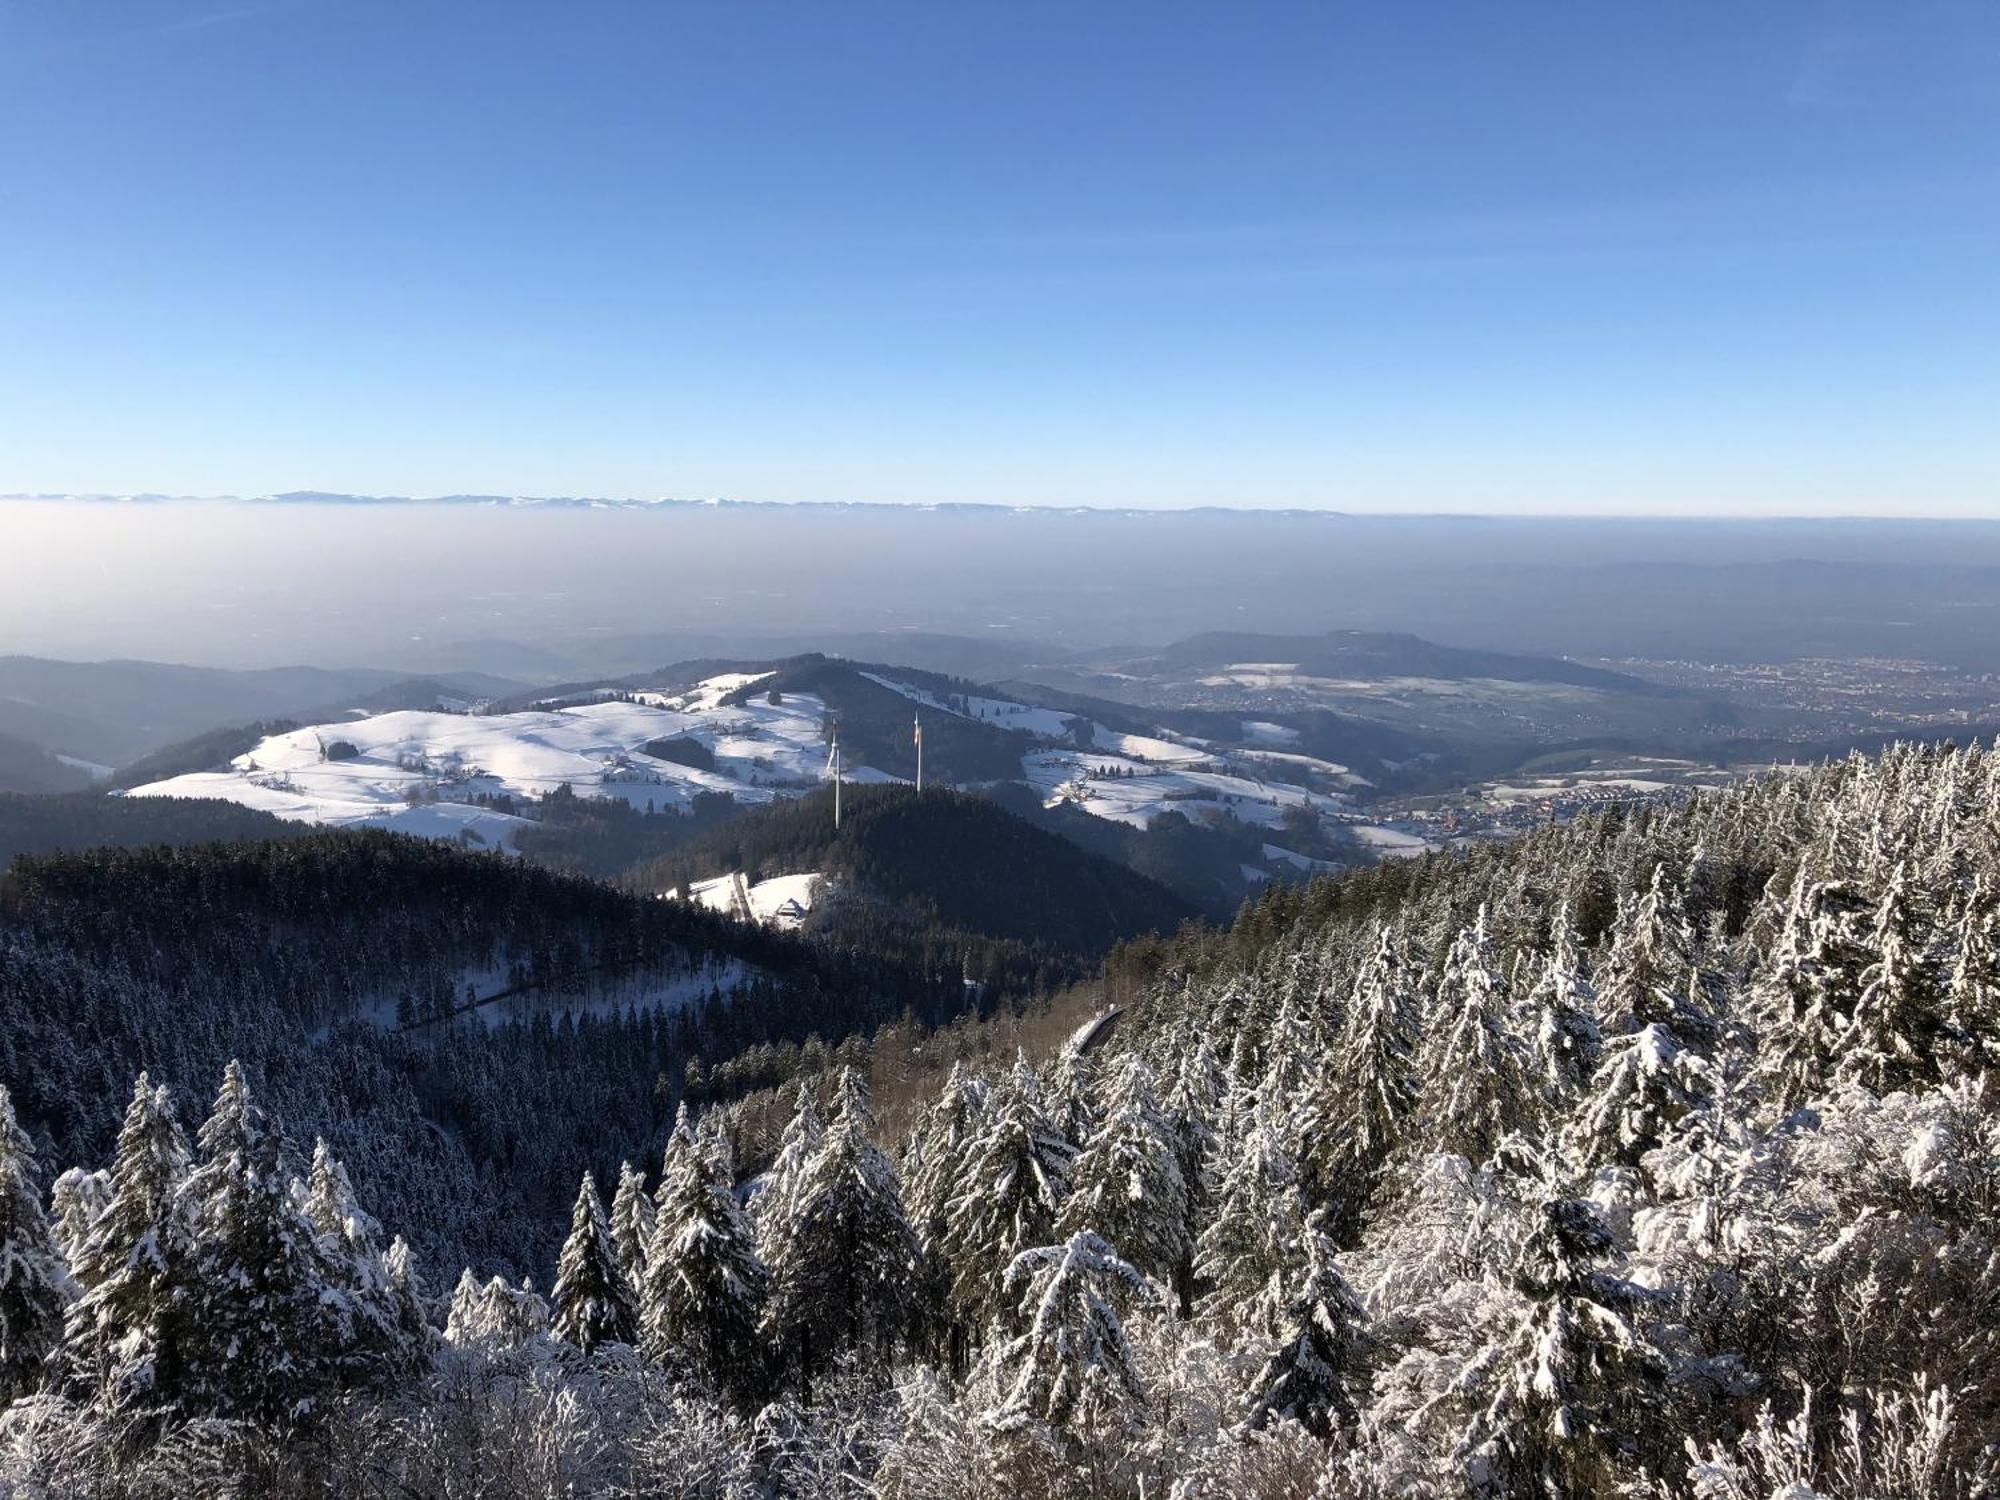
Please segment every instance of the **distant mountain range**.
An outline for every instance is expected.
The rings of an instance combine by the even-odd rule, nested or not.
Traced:
[[[2000,593],[2000,523],[1964,521],[1680,520],[1364,515],[1295,510],[1100,510],[1078,506],[756,502],[482,495],[395,497],[302,490],[219,503],[122,496],[71,505],[22,497],[0,508],[23,542],[0,607],[0,637],[12,650],[75,660],[160,656],[246,668],[298,661],[435,676],[475,670],[537,684],[628,673],[702,656],[771,660],[815,649],[997,680],[1120,644],[1145,650],[1211,630],[1306,637],[1338,628],[1385,634],[1412,631],[1459,648],[1612,664],[1624,660],[1779,663],[1806,657],[1922,659],[1975,667],[1990,660]],[[983,659],[905,656],[895,641],[982,642]]]
[[[1134,516],[1162,517],[1223,514],[1339,518],[1347,513],[1320,509],[1201,506],[1169,508],[1023,505],[965,502],[911,503],[856,501],[756,501],[725,498],[538,496],[487,494],[452,494],[429,496],[374,495],[308,490],[255,495],[174,495],[159,493],[21,493],[0,495],[0,502],[70,502],[141,505],[207,503],[383,507],[388,506],[447,506],[523,509],[539,508],[580,510],[771,509],[872,512]]]

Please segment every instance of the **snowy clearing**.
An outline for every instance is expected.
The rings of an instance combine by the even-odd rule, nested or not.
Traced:
[[[1379,824],[1356,823],[1348,826],[1346,830],[1357,842],[1377,850],[1385,856],[1404,856],[1425,853],[1436,847],[1432,842],[1419,835]]]
[[[1024,776],[1051,807],[1066,801],[1089,813],[1142,828],[1164,811],[1179,811],[1193,818],[1206,813],[1230,816],[1250,825],[1280,827],[1288,809],[1303,807],[1319,812],[1337,813],[1346,806],[1343,798],[1287,786],[1278,786],[1225,772],[1134,761],[1120,756],[1048,750],[1023,757]],[[1215,764],[1203,756],[1201,764]]]
[[[1304,855],[1275,844],[1265,843],[1261,849],[1262,856],[1269,862],[1286,864],[1304,871],[1313,872],[1335,871],[1343,867],[1337,863]]]
[[[1045,739],[1063,739],[1068,737],[1074,716],[1056,710],[1031,706],[1012,701],[978,696],[955,695],[948,700],[911,685],[873,673],[859,675],[922,706],[960,717],[988,723],[998,728],[1025,732]]]
[[[1236,759],[1272,765],[1323,776],[1336,780],[1343,786],[1373,786],[1369,779],[1360,776],[1343,764],[1302,754],[1259,749],[1241,749],[1230,752]]]
[[[678,889],[667,894],[674,899],[686,899],[743,921],[767,924],[785,931],[798,928],[809,914],[825,880],[820,872],[776,876],[753,884],[739,871],[695,883],[684,892]]]
[[[1288,746],[1297,744],[1301,736],[1297,729],[1268,721],[1246,720],[1241,723],[1241,733],[1247,743],[1270,746]]]
[[[1117,732],[1097,724],[1094,729],[1092,742],[1095,748],[1141,762],[1194,763],[1215,760],[1215,754],[1205,746],[1161,738]]]

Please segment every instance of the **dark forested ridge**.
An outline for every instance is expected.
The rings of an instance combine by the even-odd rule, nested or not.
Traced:
[[[742,870],[754,879],[818,870],[953,930],[1038,946],[1052,952],[1098,956],[1118,941],[1147,933],[1169,933],[1194,915],[1194,909],[1162,885],[1026,822],[987,798],[939,787],[918,795],[905,787],[856,787],[844,789],[841,827],[833,829],[831,791],[751,811],[714,829],[682,851],[639,869],[631,880],[643,890],[671,889],[723,873]]]
[[[304,836],[310,829],[237,804],[207,799],[110,797],[94,790],[55,795],[0,793],[0,872],[21,855],[81,851],[95,848],[185,844]]]
[[[1,1327],[0,1480],[31,1494],[884,1496],[912,1500],[1632,1496],[1671,1500],[1974,1500],[2000,1481],[2000,1107],[1989,1078],[2000,1056],[2000,758],[1978,750],[1903,749],[1269,894],[1232,926],[1126,946],[1108,975],[1127,1012],[1101,1046],[951,1073],[907,1132],[877,1125],[857,1051],[778,1071],[794,1109],[776,1139],[727,1098],[686,1112],[655,1161],[606,1136],[637,1101],[614,1086],[478,1178],[479,1192],[511,1195],[519,1160],[551,1174],[569,1152],[570,1229],[517,1280],[467,1276],[436,1300],[456,1267],[391,1240],[475,1209],[477,1194],[380,1197],[338,1159],[379,1134],[376,1109],[309,1155],[313,1111],[408,1063],[400,1053],[317,1094],[272,1065],[131,1090],[122,1128],[79,1158],[0,1118]],[[29,960],[65,949],[59,911],[76,867],[53,863],[10,892],[10,951]],[[97,915],[107,969],[152,984],[157,925]],[[572,1059],[563,1086],[602,1091],[616,1055],[581,1025],[532,1037]],[[0,1058],[16,1098],[85,1027]],[[493,1036],[448,1027],[471,1068],[496,1054]],[[98,1067],[110,1110],[128,1090],[118,1060]],[[241,871],[166,885],[225,893]],[[299,1134],[286,1151],[262,1098]]]

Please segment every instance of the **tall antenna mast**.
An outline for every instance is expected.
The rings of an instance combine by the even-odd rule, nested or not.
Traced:
[[[914,713],[913,718],[913,727],[916,761],[916,791],[921,794],[923,787],[923,740],[920,713]]]
[[[838,719],[831,720],[829,732],[830,745],[827,766],[832,776],[834,789],[834,829],[839,830],[841,818],[841,765],[838,738]]]

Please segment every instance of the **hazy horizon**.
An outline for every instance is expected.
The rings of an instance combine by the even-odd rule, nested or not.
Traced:
[[[428,506],[478,508],[663,509],[692,508],[897,510],[911,512],[956,510],[1064,514],[1079,513],[1161,515],[1204,513],[1426,520],[1661,522],[1712,523],[1854,522],[2000,524],[2000,504],[1989,514],[1900,510],[1787,509],[1764,511],[1639,510],[1603,511],[1524,508],[1512,510],[1355,504],[1338,508],[1238,502],[1187,505],[1034,501],[743,498],[732,495],[624,494],[605,493],[444,490],[429,492],[340,492],[321,489],[250,490],[185,493],[80,489],[56,492],[0,492],[0,505],[73,503],[111,505],[233,504],[279,506]]]
[[[11,587],[0,595],[0,640],[10,652],[87,660],[121,656],[244,668],[297,664],[487,671],[542,680],[623,670],[780,640],[805,650],[826,638],[919,631],[1066,648],[1153,644],[1217,628],[1298,635],[1340,628],[1407,631],[1444,642],[1557,655],[1645,655],[1764,659],[1802,655],[1906,655],[1969,663],[1988,651],[2000,592],[2000,523],[1962,521],[1385,516],[1202,510],[1156,512],[732,506],[452,505],[187,500],[170,502],[10,501],[0,505]]]

